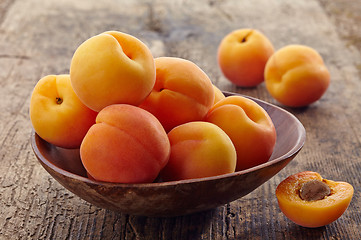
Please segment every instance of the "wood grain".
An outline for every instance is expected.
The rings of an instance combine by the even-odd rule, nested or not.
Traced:
[[[359,7],[361,1],[315,1],[269,0],[247,1],[225,0],[220,1],[152,0],[106,0],[102,1],[72,0],[1,0],[0,5],[0,207],[0,239],[361,239],[359,228],[361,224],[360,196],[361,146],[361,83],[360,79],[361,59],[361,44],[359,26],[361,11]],[[263,83],[255,88],[237,88],[223,77],[217,65],[216,58],[217,47],[224,34],[241,27],[257,28],[270,38],[277,49],[288,44],[304,44],[314,48],[322,55],[331,73],[331,86],[321,100],[307,108],[289,109],[305,126],[307,133],[306,144],[300,153],[285,169],[249,195],[211,211],[176,218],[158,218],[138,217],[121,214],[98,208],[80,199],[65,189],[47,174],[38,163],[31,149],[29,140],[31,126],[28,114],[31,91],[38,80],[44,75],[67,73],[72,55],[78,45],[89,37],[107,30],[123,31],[138,37],[148,45],[155,56],[174,56],[186,58],[200,66],[220,89],[249,95],[276,104],[267,92]],[[317,171],[327,179],[347,181],[355,187],[355,194],[350,206],[343,216],[335,222],[322,228],[308,229],[297,226],[284,217],[278,208],[274,192],[279,182],[291,174],[306,170]]]

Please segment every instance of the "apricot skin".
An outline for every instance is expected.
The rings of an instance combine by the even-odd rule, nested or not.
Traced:
[[[329,224],[336,220],[345,212],[351,201],[354,190],[350,184],[345,182],[337,182],[325,179],[322,178],[320,174],[310,171],[306,171],[304,172],[298,173],[288,177],[279,184],[276,190],[276,195],[280,209],[291,221],[301,226],[312,228],[324,226]],[[300,189],[304,183],[316,179],[322,181],[328,185],[331,190],[331,194],[320,200],[310,201],[302,200],[299,194]]]
[[[170,150],[170,144],[166,132],[158,120],[150,113],[138,107],[125,104],[115,104],[102,109],[99,113],[96,119],[96,124],[91,127],[85,137],[80,148],[80,154],[83,165],[89,174],[95,179],[99,181],[122,183],[138,183],[153,182],[159,174],[160,170],[165,166],[169,158]]]
[[[225,98],[225,96],[221,90],[217,87],[214,84],[213,86],[215,98],[214,96],[214,104]]]
[[[315,50],[309,47],[301,45],[289,45],[280,49],[271,56],[266,65],[264,75],[266,87],[272,97],[285,106],[294,107],[303,107],[315,102],[321,98],[326,91],[330,83],[330,74],[319,53]]]
[[[153,56],[148,48],[145,44],[135,37],[121,32],[113,31],[108,31],[92,37],[83,42],[76,50],[71,61],[70,71],[71,79],[74,90],[83,103],[95,111],[99,111],[106,106],[113,104],[125,104],[138,105],[150,94],[155,82],[155,68]]]
[[[176,126],[192,121],[199,121],[203,120],[209,110],[213,106],[214,100],[214,92],[212,82],[204,72],[194,63],[188,60],[172,57],[160,57],[155,59],[156,71],[156,82],[151,93],[140,106],[142,108],[150,112],[158,118],[167,132]]]
[[[276,140],[276,131],[271,119],[265,110],[255,102],[247,98],[240,96],[229,96],[214,105],[207,115],[205,120],[215,124],[225,131],[231,139],[237,151],[237,165],[236,170],[238,171],[253,167],[268,161],[273,151]]]
[[[39,80],[33,91],[30,102],[30,113],[29,113],[33,128],[39,136],[48,142],[60,147],[67,148],[78,148],[89,128],[94,124],[97,113],[85,106],[79,99],[72,88],[69,75],[66,74],[62,75],[48,75]]]
[[[218,48],[218,62],[219,66],[226,78],[236,85],[243,87],[252,87],[256,86],[264,81],[264,68],[269,58],[274,52],[274,47],[267,37],[259,31],[255,29],[239,29],[230,33],[223,38]]]
[[[167,181],[189,179],[214,176],[224,174],[235,172],[236,162],[236,152],[233,143],[224,131],[215,125],[207,122],[199,122],[191,122],[180,125],[172,129],[168,134],[171,146],[171,152],[169,162],[162,171],[161,175],[163,180]]]

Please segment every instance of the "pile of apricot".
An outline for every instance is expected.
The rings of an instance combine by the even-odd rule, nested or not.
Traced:
[[[239,96],[226,97],[212,82],[204,71],[191,61],[174,57],[160,57],[154,59],[148,47],[141,41],[135,37],[125,33],[114,31],[108,31],[87,39],[77,48],[72,57],[69,74],[44,76],[35,87],[30,102],[30,116],[34,129],[40,137],[57,146],[68,148],[80,148],[81,160],[90,178],[99,181],[122,183],[139,183],[152,182],[158,178],[167,181],[213,176],[230,173],[255,166],[267,161],[271,155],[276,141],[276,132],[272,121],[266,111],[252,100]]]

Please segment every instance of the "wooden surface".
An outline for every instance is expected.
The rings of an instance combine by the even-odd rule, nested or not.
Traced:
[[[241,1],[235,0],[183,1],[179,0],[163,1],[106,0],[102,1],[70,0],[0,0],[0,232],[0,239],[315,239],[361,239],[360,227],[361,223],[360,177],[361,165],[361,27],[361,1],[293,0],[273,0]],[[137,217],[100,209],[82,200],[65,189],[47,174],[37,161],[31,149],[29,140],[31,125],[28,114],[31,91],[38,80],[44,75],[68,73],[71,56],[79,44],[90,37],[107,30],[115,30],[127,32],[139,38],[149,46],[154,56],[175,56],[188,59],[200,66],[220,89],[249,95],[279,105],[267,92],[264,85],[249,89],[237,88],[223,77],[217,65],[216,58],[217,46],[224,35],[233,30],[242,27],[257,28],[267,35],[277,49],[288,44],[303,44],[315,48],[323,57],[331,73],[331,86],[321,100],[307,108],[299,109],[285,109],[295,114],[304,125],[307,132],[306,144],[297,157],[284,169],[263,185],[245,197],[210,211],[186,216],[171,218],[159,218]],[[346,181],[355,187],[354,197],[348,209],[341,218],[327,226],[315,229],[308,229],[293,224],[279,210],[274,192],[280,182],[289,175],[306,170],[316,171],[328,179]]]

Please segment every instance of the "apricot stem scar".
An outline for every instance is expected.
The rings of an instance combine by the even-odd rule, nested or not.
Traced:
[[[59,97],[56,97],[56,102],[57,104],[61,104],[63,101],[63,99]]]
[[[241,43],[247,42],[246,41],[248,37],[252,32],[251,30],[250,32],[249,32],[242,38]]]
[[[331,194],[331,190],[329,186],[324,182],[316,179],[314,179],[304,183],[299,191],[300,198],[307,201],[312,201],[321,200],[330,195]]]

